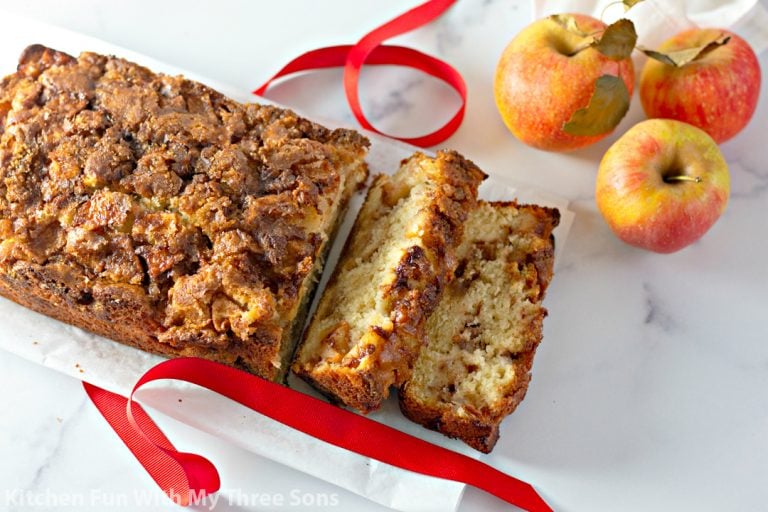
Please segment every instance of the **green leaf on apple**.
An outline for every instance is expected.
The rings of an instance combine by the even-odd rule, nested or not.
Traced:
[[[612,131],[626,114],[630,104],[630,94],[625,84],[621,78],[610,75],[601,75],[595,83],[595,90],[587,106],[574,112],[569,121],[564,124],[563,129],[566,133],[573,135],[588,136],[600,135]]]
[[[648,49],[640,46],[637,48],[649,57],[671,66],[677,67],[681,67],[702,57],[712,51],[728,43],[731,37],[723,35],[705,45],[695,47],[666,53]]]
[[[630,57],[637,40],[637,34],[633,22],[630,20],[622,18],[607,27],[600,38],[592,44],[598,51],[610,59],[616,61],[620,61]]]

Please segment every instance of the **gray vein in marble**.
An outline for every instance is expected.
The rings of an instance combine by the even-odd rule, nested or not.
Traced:
[[[740,161],[739,166],[731,171],[731,179],[733,184],[733,172],[743,172],[753,178],[753,183],[744,190],[737,190],[731,189],[730,196],[733,199],[758,199],[765,195],[768,190],[768,173],[763,173],[752,167],[746,165]]]
[[[60,451],[69,432],[72,427],[72,423],[82,414],[88,401],[84,394],[82,399],[77,407],[67,418],[63,419],[58,429],[55,429],[56,437],[52,449],[41,463],[28,484],[24,486],[24,490],[33,491],[38,488],[45,474],[50,467],[54,459]],[[11,509],[10,512],[15,509]]]
[[[413,103],[407,100],[406,96],[408,92],[422,85],[424,81],[422,76],[403,81],[397,89],[389,91],[385,96],[369,100],[367,107],[368,114],[367,115],[371,122],[379,122],[395,114],[400,114],[413,108]]]
[[[436,23],[435,44],[438,55],[445,55],[461,46],[464,41],[464,37],[468,27],[477,26],[482,25],[490,14],[490,9],[498,6],[502,6],[516,12],[519,7],[516,3],[508,4],[502,4],[494,0],[481,0],[478,5],[473,5],[479,2],[468,2],[472,5],[456,12],[440,21]]]
[[[437,53],[440,55],[446,55],[450,49],[454,48],[462,44],[463,38],[462,34],[457,27],[454,27],[450,24],[446,24],[439,29],[435,36],[436,40]]]
[[[644,325],[654,326],[666,333],[673,333],[679,330],[679,324],[673,316],[669,314],[668,310],[663,303],[657,292],[653,289],[649,283],[644,282],[642,286],[645,297],[645,316],[643,320]]]

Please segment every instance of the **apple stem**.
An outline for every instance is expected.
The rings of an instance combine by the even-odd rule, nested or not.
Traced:
[[[663,179],[666,183],[672,182],[677,182],[686,181],[698,183],[702,182],[702,178],[699,176],[677,175],[665,177]]]
[[[566,57],[572,57],[585,50],[592,46],[593,42],[594,44],[594,39],[593,39],[589,41],[589,42],[578,47],[570,53],[566,55],[568,56]]]

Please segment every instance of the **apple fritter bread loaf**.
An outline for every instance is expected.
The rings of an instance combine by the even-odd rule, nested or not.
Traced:
[[[118,341],[167,356],[198,356],[241,367],[271,380],[284,378],[328,244],[351,195],[368,178],[364,158],[369,141],[353,131],[327,129],[275,107],[238,103],[201,84],[179,77],[161,75],[122,59],[85,52],[77,58],[37,45],[25,49],[16,72],[0,81],[0,294],[29,308]]]
[[[514,410],[527,391],[534,353],[542,337],[542,325],[546,312],[541,303],[552,275],[554,246],[553,230],[559,222],[559,210],[535,206],[519,206],[514,203],[495,203],[479,202],[477,209],[471,212],[465,226],[464,240],[457,252],[459,260],[453,281],[447,286],[439,303],[427,323],[428,344],[423,348],[415,364],[411,378],[402,387],[399,395],[401,409],[406,416],[426,427],[456,438],[483,452],[490,452],[498,439],[500,422]]]
[[[388,395],[390,385],[400,385],[410,377],[411,368],[423,344],[425,322],[436,305],[445,284],[456,267],[455,249],[461,241],[462,227],[467,215],[475,207],[478,185],[486,176],[475,165],[454,152],[442,151],[434,159],[419,153],[406,160],[394,176],[380,175],[375,179],[348,239],[340,260],[324,292],[298,351],[293,368],[294,372],[334,399],[364,412],[375,410]]]

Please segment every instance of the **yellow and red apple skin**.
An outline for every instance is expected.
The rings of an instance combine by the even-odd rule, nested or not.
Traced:
[[[631,94],[634,86],[634,70],[631,58],[618,62],[609,59],[593,48],[588,48],[570,56],[565,55],[584,43],[584,39],[566,30],[555,21],[546,18],[535,22],[524,29],[512,40],[503,53],[497,67],[494,83],[496,105],[508,129],[521,141],[536,148],[553,151],[569,151],[589,145],[604,138],[608,133],[592,136],[582,136],[566,134],[562,128],[576,110],[587,106],[594,91],[597,78],[604,74],[621,76]],[[605,24],[589,16],[573,14],[581,31],[591,33],[604,30]]]
[[[601,161],[596,182],[596,202],[599,210],[614,233],[626,243],[660,253],[671,253],[686,247],[704,235],[724,212],[729,196],[729,174],[727,165],[715,141],[703,131],[691,125],[674,120],[650,119],[635,125],[611,146]],[[700,178],[700,182],[690,181],[665,182],[664,176],[681,176]]]
[[[677,119],[694,125],[706,131],[716,142],[721,143],[733,137],[748,124],[756,108],[760,91],[761,75],[758,59],[749,44],[737,35],[722,29],[691,29],[678,34],[666,41],[659,47],[659,51],[666,53],[704,45],[724,35],[731,38],[726,44],[683,66],[677,67],[651,59],[647,61],[641,73],[639,93],[643,107],[648,117]]]

